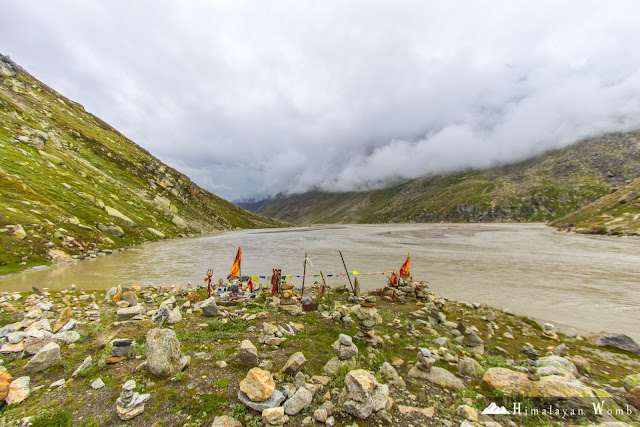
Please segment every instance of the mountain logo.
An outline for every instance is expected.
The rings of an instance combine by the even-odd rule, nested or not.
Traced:
[[[492,402],[491,403],[491,404],[482,411],[482,414],[489,415],[510,415],[510,412],[503,406],[499,407],[496,403]]]

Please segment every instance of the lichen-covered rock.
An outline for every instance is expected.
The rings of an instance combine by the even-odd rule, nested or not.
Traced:
[[[640,346],[629,336],[622,334],[600,332],[600,333],[588,335],[588,341],[591,345],[598,346],[609,346],[631,352],[636,354],[640,354]]]
[[[313,397],[310,391],[305,388],[299,388],[292,397],[287,400],[284,404],[284,412],[288,415],[292,416],[297,414],[310,405]]]
[[[290,356],[281,371],[281,372],[287,375],[294,375],[298,373],[303,367],[307,361],[302,352],[297,352]]]
[[[8,394],[6,398],[6,403],[10,405],[20,403],[28,397],[30,393],[30,377],[26,376],[23,376],[12,381],[9,386],[9,390]]]
[[[240,390],[248,396],[250,400],[259,402],[267,400],[271,396],[275,389],[275,384],[271,376],[270,372],[254,367],[248,372],[246,377],[240,383]]]
[[[180,344],[173,330],[167,329],[160,329],[156,328],[149,331],[146,336],[146,358],[150,372],[157,376],[166,377],[170,377],[182,371],[188,363],[188,358],[181,353]]]
[[[475,360],[471,358],[467,357],[463,357],[458,364],[458,372],[462,375],[468,377],[476,378],[480,378],[483,376],[484,370],[480,364]]]
[[[345,378],[345,388],[343,392],[343,409],[348,413],[356,417],[363,419],[367,418],[372,412],[384,409],[389,395],[389,390],[387,385],[379,384],[374,375],[365,370],[359,368],[348,373]]]
[[[24,368],[26,372],[33,374],[44,370],[59,363],[61,359],[60,354],[60,346],[53,342],[50,343],[41,348],[29,361]]]
[[[447,389],[456,390],[465,388],[464,382],[450,372],[445,369],[433,366],[428,372],[414,367],[410,370],[407,376],[412,379],[425,380],[433,384],[435,384]]]
[[[586,386],[579,381],[556,375],[541,377],[539,381],[531,381],[526,374],[514,371],[504,368],[490,368],[484,375],[482,380],[483,384],[491,389],[503,392],[521,394],[528,397],[537,398],[575,398],[594,397],[596,395],[592,389]]]

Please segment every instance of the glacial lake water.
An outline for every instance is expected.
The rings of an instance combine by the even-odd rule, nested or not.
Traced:
[[[622,332],[640,340],[640,239],[577,235],[557,232],[542,224],[394,224],[390,225],[332,225],[287,229],[246,230],[144,244],[104,257],[11,276],[0,280],[0,289],[4,291],[26,291],[35,285],[41,288],[68,289],[72,283],[83,289],[105,289],[118,284],[152,283],[160,285],[201,284],[208,268],[213,268],[215,280],[228,274],[238,246],[243,249],[242,274],[269,276],[273,268],[282,268],[283,274],[302,275],[305,251],[311,263],[307,268],[307,274],[333,274],[345,272],[338,251],[342,250],[348,268],[365,274],[399,268],[411,250],[411,269],[414,279],[427,281],[436,293],[455,300],[484,303],[553,323],[567,330]],[[385,275],[361,275],[359,279],[363,289],[382,288],[386,282]],[[327,278],[329,285],[348,283],[345,276]],[[321,278],[307,277],[308,285]],[[301,278],[288,279],[299,285]]]

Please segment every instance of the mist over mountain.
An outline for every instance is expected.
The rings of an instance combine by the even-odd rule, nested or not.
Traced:
[[[523,160],[588,136],[640,127],[640,39],[636,18],[640,13],[639,2],[494,2],[489,5],[477,3],[407,2],[390,5],[380,1],[326,2],[317,5],[271,2],[268,14],[256,14],[254,3],[160,3],[144,0],[133,3],[66,1],[9,2],[2,11],[8,18],[0,30],[0,50],[10,55],[27,69],[114,126],[169,165],[184,172],[206,188],[228,199],[260,198],[282,192],[304,192],[314,188],[332,192],[378,188],[400,180],[473,168],[479,169]]]

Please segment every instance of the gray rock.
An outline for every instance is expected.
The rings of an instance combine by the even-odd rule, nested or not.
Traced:
[[[464,383],[458,378],[455,375],[444,369],[433,366],[429,372],[421,370],[416,367],[411,368],[408,374],[408,377],[413,379],[424,380],[448,389],[455,390],[465,388]]]
[[[119,321],[124,320],[129,320],[135,316],[143,314],[145,312],[144,307],[139,305],[135,305],[137,306],[131,307],[121,308],[117,310],[117,317]]]
[[[297,352],[291,355],[281,370],[284,374],[289,375],[294,375],[298,373],[303,367],[307,361],[302,352]]]
[[[157,310],[155,311],[151,317],[151,321],[159,325],[165,324],[163,323],[167,321],[167,320],[169,316],[169,310],[166,306],[162,306]]]
[[[92,358],[91,356],[87,356],[79,367],[73,372],[71,376],[72,378],[77,376],[78,375],[84,370],[90,367],[90,366],[92,362]]]
[[[458,364],[458,372],[463,376],[475,378],[481,378],[484,373],[483,367],[475,360],[471,358],[467,357],[463,357]]]
[[[60,347],[58,344],[51,342],[43,347],[42,349],[31,358],[24,368],[27,373],[33,374],[44,370],[59,363],[60,361]]]
[[[238,392],[238,399],[248,407],[257,411],[261,412],[265,409],[276,407],[281,405],[281,403],[286,399],[283,393],[276,388],[271,395],[267,400],[263,401],[251,401],[245,393],[240,390]]]
[[[467,330],[464,334],[464,338],[462,342],[464,346],[471,347],[478,347],[484,343],[484,341],[476,335],[476,334],[469,330]]]
[[[216,300],[212,297],[204,301],[199,307],[202,311],[204,316],[209,317],[214,317],[219,315],[220,313],[215,301]]]
[[[104,233],[105,234],[117,237],[121,237],[125,234],[122,228],[116,225],[107,225],[101,223],[97,225],[98,229]]]
[[[237,364],[245,368],[251,368],[259,365],[259,359],[257,349],[250,340],[243,340],[238,350],[237,359]]]
[[[305,388],[299,388],[290,399],[287,400],[284,404],[284,408],[285,414],[290,415],[296,415],[308,406],[310,405],[313,397],[311,393]]]
[[[63,343],[70,344],[76,342],[82,337],[75,331],[65,331],[63,332],[59,332],[55,334],[54,334],[52,338],[56,341],[65,342]]]
[[[103,381],[99,378],[92,382],[91,387],[95,390],[103,388],[105,385]]]
[[[170,377],[182,371],[188,363],[188,358],[183,355],[180,349],[180,343],[176,337],[175,332],[169,329],[151,329],[146,336],[146,358],[150,372],[157,376],[166,377]]]
[[[560,375],[568,375],[573,378],[576,378],[578,375],[578,370],[574,364],[569,360],[559,356],[548,356],[539,359],[539,365],[538,374],[542,376],[547,375],[559,374]],[[547,373],[542,369],[546,367],[551,367],[556,369],[556,371],[546,370],[548,372],[555,372],[553,373]]]
[[[588,341],[591,345],[598,346],[609,346],[637,354],[640,354],[640,346],[629,336],[622,334],[601,332],[597,334],[593,334],[588,337]]]

